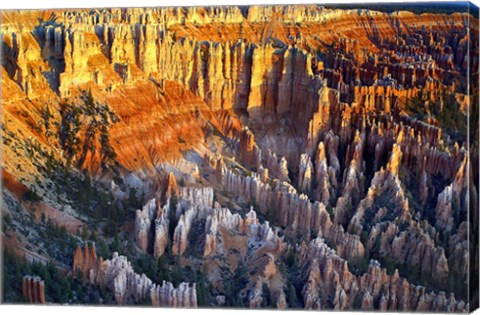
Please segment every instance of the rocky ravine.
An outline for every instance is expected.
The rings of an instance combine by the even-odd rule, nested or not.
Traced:
[[[51,259],[63,268],[81,271],[83,283],[108,289],[119,304],[150,302],[160,306],[233,306],[323,309],[360,309],[442,311],[468,311],[474,288],[468,291],[468,279],[478,255],[478,246],[468,242],[478,231],[478,148],[478,85],[472,84],[468,95],[466,82],[478,79],[478,49],[478,20],[467,13],[442,14],[330,9],[314,6],[296,6],[156,8],[2,12],[2,125],[6,211],[10,224],[2,236],[19,254],[45,261]],[[90,238],[107,245],[101,259],[91,246],[70,254],[34,240],[50,226],[66,226],[68,234],[79,244]],[[176,267],[193,269],[192,278],[174,284],[166,280]],[[154,260],[158,270],[139,270],[138,259]],[[39,208],[42,214],[24,219]],[[124,246],[123,254],[111,254]]]

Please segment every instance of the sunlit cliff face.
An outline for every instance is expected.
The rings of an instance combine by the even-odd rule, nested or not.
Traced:
[[[113,290],[116,304],[142,303],[147,299],[156,306],[231,306],[324,309],[360,309],[438,311],[467,311],[470,254],[476,251],[468,241],[469,233],[478,233],[478,227],[468,223],[478,215],[478,162],[478,127],[478,85],[468,83],[478,81],[478,22],[470,13],[449,14],[327,9],[317,6],[292,6],[155,8],[1,12],[2,76],[3,193],[9,225],[4,231],[5,246],[30,259],[53,260],[59,267],[78,271],[85,282]],[[107,246],[107,257],[98,258],[94,247],[85,247],[66,258],[40,240],[47,219],[64,228],[79,245],[84,243],[92,233]],[[128,264],[126,257],[115,255],[114,237],[132,243],[123,253],[131,262],[146,254],[166,269],[153,275]],[[159,274],[169,274],[174,265],[201,271],[202,275],[161,284]],[[47,293],[47,302],[57,302]]]

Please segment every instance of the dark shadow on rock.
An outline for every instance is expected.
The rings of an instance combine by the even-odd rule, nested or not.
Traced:
[[[31,33],[41,48],[41,56],[43,60],[48,63],[50,70],[46,71],[42,71],[42,74],[52,90],[59,96],[60,74],[65,71],[65,62],[63,54],[64,52],[65,42],[63,34],[65,30],[63,24],[57,22],[57,15],[53,12],[47,20],[43,20],[42,18],[38,18],[38,24]],[[55,43],[56,40],[55,35],[55,29],[60,27],[62,34],[60,43]],[[60,51],[54,46],[59,45]]]

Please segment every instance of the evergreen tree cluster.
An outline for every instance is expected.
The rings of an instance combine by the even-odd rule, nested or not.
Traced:
[[[60,111],[61,121],[58,132],[59,136],[60,144],[68,161],[76,159],[78,154],[77,166],[81,167],[84,163],[88,153],[95,154],[98,143],[99,145],[102,169],[108,169],[115,165],[116,152],[111,145],[109,135],[109,129],[111,125],[119,121],[119,119],[113,111],[105,104],[100,104],[94,100],[91,90],[88,90],[81,98],[84,104],[78,105],[66,102],[62,104]],[[49,126],[49,120],[50,116],[48,106],[44,119],[45,127]],[[84,133],[83,142],[81,136],[82,131]]]

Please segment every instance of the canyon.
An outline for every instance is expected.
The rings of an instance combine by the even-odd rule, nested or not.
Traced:
[[[8,226],[1,234],[6,247],[29,261],[52,261],[73,281],[117,305],[144,304],[166,307],[262,307],[347,310],[465,312],[478,306],[478,289],[469,282],[478,269],[478,245],[471,241],[478,233],[478,17],[466,12],[445,13],[385,12],[363,9],[343,9],[311,5],[247,6],[5,11],[1,13],[2,71],[3,193]],[[53,284],[30,275],[22,275],[24,300],[33,303],[57,303],[41,292]],[[52,230],[60,236],[63,227],[71,242],[56,248],[36,239]]]

